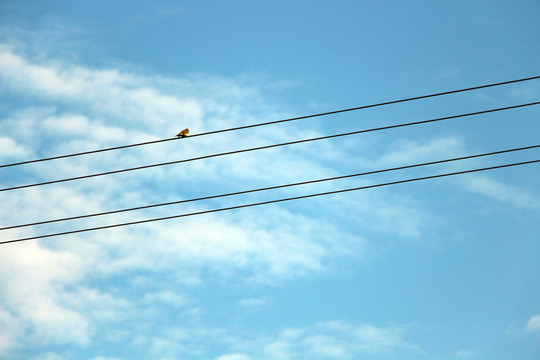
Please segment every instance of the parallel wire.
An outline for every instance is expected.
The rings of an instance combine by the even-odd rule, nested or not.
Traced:
[[[221,194],[195,198],[169,202],[135,207],[90,214],[61,218],[36,222],[17,225],[8,226],[0,228],[0,231],[5,230],[67,221],[76,220],[93,217],[133,211],[152,208],[179,204],[199,201],[241,195],[251,193],[290,187],[331,181],[374,174],[394,171],[426,166],[445,163],[503,154],[507,153],[540,148],[540,144],[525,147],[515,148],[458,157],[409,165],[377,170],[339,176],[280,185]]]
[[[192,135],[189,137],[194,137],[233,131],[244,129],[305,119],[330,115],[389,105],[440,96],[447,95],[498,86],[539,79],[540,75],[524,78],[501,82],[488,84],[466,88],[436,93],[407,98],[360,106],[320,113],[296,117],[273,121],[254,124],[212,131]],[[0,168],[15,166],[53,160],[77,156],[92,154],[102,152],[122,149],[153,144],[181,139],[177,137],[169,138],[113,147],[82,152],[56,156],[13,163],[0,165]]]
[[[0,245],[18,242],[41,239],[45,238],[63,236],[73,234],[121,227],[166,220],[206,214],[245,208],[278,203],[287,201],[303,199],[342,193],[361,190],[393,185],[425,180],[445,177],[465,174],[496,169],[506,168],[516,166],[539,163],[540,159],[528,161],[501,165],[461,171],[428,176],[408,179],[365,186],[338,190],[312,194],[279,199],[261,202],[202,211],[187,213],[164,217],[129,222],[82,229],[48,234],[4,241],[0,241]]]
[[[0,192],[59,183],[77,180],[126,172],[131,171],[176,164],[216,157],[248,152],[290,145],[303,143],[339,137],[389,129],[424,124],[446,120],[495,112],[513,109],[540,104],[540,101],[535,102],[510,106],[450,116],[401,124],[392,125],[337,134],[319,137],[263,146],[220,153],[173,161],[110,171],[56,180],[18,186],[0,189]]]

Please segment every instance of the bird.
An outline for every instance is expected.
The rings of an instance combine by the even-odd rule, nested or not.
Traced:
[[[176,136],[179,137],[187,137],[189,133],[189,129],[187,128],[179,132]]]

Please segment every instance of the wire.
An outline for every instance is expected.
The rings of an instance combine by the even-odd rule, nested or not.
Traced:
[[[528,161],[501,165],[448,173],[408,179],[358,187],[331,191],[306,195],[292,197],[235,206],[208,210],[181,214],[158,218],[148,219],[129,222],[75,230],[48,234],[4,241],[0,241],[0,245],[12,243],[61,236],[79,233],[121,227],[172,219],[233,210],[251,207],[271,204],[288,201],[342,193],[361,190],[393,185],[425,180],[472,173],[477,172],[510,167],[536,163],[540,162],[540,159]]]
[[[336,114],[389,105],[440,96],[481,89],[498,86],[539,79],[540,75],[519,79],[483,85],[460,89],[424,95],[372,104],[349,108],[314,114],[261,123],[242,126],[196,134],[189,136],[190,137],[202,136],[262,126],[299,120]],[[15,163],[0,165],[0,168],[53,160],[71,157],[91,154],[108,151],[123,149],[133,147],[153,144],[181,139],[177,137],[168,138],[138,143],[94,150],[51,157],[24,161]]]
[[[172,205],[226,197],[277,189],[329,181],[375,174],[432,165],[458,161],[482,157],[497,155],[513,152],[540,148],[540,144],[538,145],[508,149],[447,159],[397,167],[339,176],[314,180],[305,181],[247,190],[215,195],[163,203],[135,207],[90,214],[68,217],[10,226],[0,228],[0,231],[5,230],[33,226],[81,219],[132,211]]]
[[[92,174],[44,182],[23,185],[0,189],[0,192],[59,183],[77,180],[120,173],[150,168],[182,163],[216,157],[241,153],[278,147],[308,142],[352,135],[376,131],[423,124],[464,117],[477,115],[512,109],[540,104],[540,102],[529,103],[499,108],[486,110],[463,114],[444,117],[408,123],[392,125],[337,134],[276,144],[225,152],[186,159],[167,162],[147,165]]]

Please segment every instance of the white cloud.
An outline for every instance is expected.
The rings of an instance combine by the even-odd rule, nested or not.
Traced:
[[[46,352],[46,353],[38,355],[38,356],[32,358],[31,360],[61,360],[65,359],[64,357],[57,353],[51,352]]]
[[[269,301],[265,298],[261,297],[251,297],[253,298],[248,298],[242,299],[236,303],[238,304],[238,305],[245,308],[252,309],[261,307],[267,304],[268,302]]]
[[[51,100],[85,108],[91,115],[122,118],[125,125],[134,124],[148,132],[165,136],[162,131],[175,120],[179,120],[201,129],[200,119],[202,115],[201,107],[197,102],[188,99],[182,100],[174,96],[166,95],[149,85],[153,80],[138,77],[115,70],[94,70],[68,64],[61,64],[56,63],[35,65],[11,50],[8,46],[2,45],[0,49],[0,77],[9,87],[13,91],[47,100]]]
[[[537,197],[518,187],[506,184],[491,178],[491,177],[480,175],[475,175],[473,176],[469,176],[461,180],[469,190],[499,201],[521,208],[536,208],[540,206],[540,199]]]
[[[30,152],[28,148],[24,146],[20,145],[13,139],[8,137],[2,136],[0,139],[0,152],[1,160],[3,161],[6,159],[17,158],[21,158],[24,156],[29,156]]]
[[[529,82],[516,85],[511,92],[511,96],[521,101],[532,102],[537,100],[540,93],[540,85],[538,85],[538,81],[532,81],[534,82]]]
[[[79,344],[87,343],[92,333],[91,325],[86,317],[75,309],[65,304],[69,296],[69,292],[58,291],[66,286],[73,285],[79,281],[82,275],[84,261],[74,254],[67,251],[54,251],[43,248],[36,243],[29,243],[19,247],[5,246],[0,254],[0,285],[4,290],[0,300],[3,316],[2,322],[5,326],[9,325],[11,333],[16,335],[6,338],[2,348],[6,352],[11,347],[18,347],[23,338],[27,344],[34,342],[41,345],[74,343]]]
[[[403,329],[396,327],[378,327],[366,324],[354,324],[338,321],[331,321],[316,324],[310,327],[288,329],[283,331],[273,340],[268,343],[264,348],[265,357],[277,359],[306,358],[317,358],[334,359],[353,358],[361,354],[368,355],[377,355],[391,353],[397,350],[419,353],[424,352],[421,348],[404,340],[403,335]]]
[[[454,356],[459,359],[471,359],[476,357],[476,355],[473,351],[469,350],[460,350],[456,352],[455,352]]]
[[[377,161],[378,167],[397,166],[450,158],[462,156],[467,153],[462,139],[457,137],[445,137],[432,139],[425,143],[414,141],[400,141],[391,145],[390,148],[395,149],[385,154]],[[540,206],[540,199],[534,195],[519,187],[506,184],[496,180],[489,176],[485,175],[474,174],[459,178],[458,183],[462,184],[468,190],[511,205],[522,208],[536,208]],[[456,163],[452,162],[445,165],[447,171],[457,171],[461,169],[463,163]],[[475,167],[471,165],[466,167],[467,169]]]
[[[194,325],[188,328],[178,328],[166,330],[161,329],[151,337],[138,337],[136,346],[152,347],[156,358],[173,354],[180,358],[182,354],[190,354],[194,358],[205,357],[200,355],[209,352],[209,344],[214,345],[219,344],[223,351],[213,358],[217,360],[239,360],[260,359],[264,360],[301,359],[347,359],[363,357],[383,357],[391,355],[400,354],[407,359],[407,355],[424,355],[423,349],[405,339],[405,328],[396,326],[379,326],[339,321],[335,320],[313,324],[304,327],[283,329],[277,333],[267,332],[253,332],[239,331],[235,326],[222,329],[207,327],[201,324]]]
[[[17,339],[22,336],[23,332],[23,326],[21,322],[17,317],[4,309],[0,308],[0,355],[4,354],[5,355],[10,353],[19,344]]]
[[[332,242],[319,232],[322,227],[335,234],[340,233],[330,225],[275,207],[245,213],[241,217],[223,214],[151,224],[144,227],[131,227],[105,233],[87,233],[76,237],[6,246],[0,267],[2,287],[6,289],[2,296],[2,324],[13,329],[27,329],[2,339],[2,352],[15,347],[29,334],[36,344],[88,343],[98,324],[122,321],[135,309],[150,303],[182,307],[186,302],[184,295],[158,287],[136,301],[84,285],[91,278],[113,276],[133,271],[167,272],[193,283],[202,269],[209,268],[226,277],[244,270],[252,281],[274,282],[322,271],[331,257]],[[207,118],[203,127],[203,108],[231,121],[228,126],[242,121],[242,104],[247,98],[259,96],[231,82],[205,80],[215,94],[205,92],[189,81],[152,79],[113,70],[94,70],[55,61],[34,63],[3,45],[0,49],[0,77],[13,93],[53,104],[63,103],[67,112],[55,106],[17,108],[0,123],[0,128],[13,137],[3,137],[0,145],[14,149],[11,154],[20,156],[31,153],[60,154],[172,135],[187,123],[198,133],[218,118]],[[140,176],[128,182],[113,177],[46,188],[42,187],[1,194],[3,206],[0,212],[3,226],[101,211],[153,202],[162,197],[176,197],[163,191],[163,184],[154,188],[141,187],[140,182],[168,181],[161,168],[153,177]],[[225,146],[237,145],[232,137],[222,137],[220,144],[202,139],[198,150],[192,142],[178,143],[149,152],[139,149],[110,156],[84,157],[29,167],[25,182],[103,171],[104,166],[118,167],[169,156],[183,157],[202,151],[208,153]],[[67,224],[48,225],[36,230],[25,228],[1,233],[3,239],[101,224],[105,220],[112,223],[133,220],[136,214],[119,214],[105,219],[94,218]],[[237,160],[231,163],[235,169],[215,167],[214,178],[224,174],[245,183],[250,169],[261,168],[261,174],[269,171],[278,160],[267,157],[269,164],[256,166]],[[205,93],[197,100],[179,96],[177,92]],[[196,173],[205,173],[204,167],[191,166],[190,178],[197,179]],[[265,139],[263,132],[253,138],[242,137],[241,142],[248,143]],[[185,174],[185,170],[171,169],[170,174],[181,179]],[[197,210],[202,207],[187,206],[174,212]],[[281,161],[281,173],[288,174],[287,164]],[[167,209],[160,209],[150,214],[163,215]],[[170,94],[163,93],[167,87],[172,89]],[[21,173],[15,168],[14,177]]]
[[[391,145],[392,150],[388,153],[383,155],[378,161],[378,165],[382,167],[387,166],[395,166],[412,164],[416,163],[456,157],[462,154],[463,150],[463,142],[460,138],[454,137],[445,137],[433,139],[426,143],[420,143],[417,141],[400,141]]]
[[[532,332],[536,331],[540,331],[540,314],[536,314],[538,315],[531,316],[531,317],[527,322],[526,326],[526,330]]]
[[[119,333],[114,324],[123,324],[139,312],[145,316],[156,316],[156,307],[176,307],[181,318],[196,322],[205,311],[185,293],[191,288],[205,283],[203,275],[209,272],[221,278],[254,284],[278,284],[288,280],[322,273],[345,256],[361,256],[367,240],[352,229],[341,229],[338,216],[319,216],[311,210],[323,206],[332,212],[337,209],[335,200],[312,199],[306,209],[302,204],[287,207],[276,205],[145,224],[54,239],[9,245],[0,255],[0,285],[7,290],[0,296],[0,327],[14,329],[11,336],[0,337],[0,357],[24,344],[37,347],[70,344],[81,346],[92,342],[98,330],[107,324],[111,330],[104,337],[130,339],[134,334]],[[266,103],[255,87],[245,86],[240,80],[213,78],[169,79],[142,76],[113,69],[97,70],[58,61],[34,61],[17,53],[7,46],[0,46],[0,77],[11,93],[36,101],[40,105],[16,107],[0,122],[0,131],[8,135],[0,140],[0,147],[12,148],[12,156],[43,157],[171,136],[188,125],[194,133],[279,118],[283,116]],[[65,217],[185,198],[333,175],[336,170],[312,158],[314,149],[309,147],[278,149],[138,172],[0,194],[2,226]],[[12,186],[15,179],[28,183],[209,154],[233,149],[320,135],[316,130],[306,133],[291,125],[287,130],[261,129],[243,133],[204,137],[111,153],[44,163],[22,169],[13,169],[11,180],[1,179],[2,187]],[[342,339],[343,331],[321,324],[312,329],[299,329],[304,335],[296,339],[280,336],[266,346],[268,353],[320,352],[332,357],[359,351],[375,352],[406,346],[399,333],[391,329],[350,325],[357,337]],[[241,198],[149,210],[143,213],[122,213],[105,217],[1,232],[1,240],[216,208],[281,197],[291,193],[289,189],[271,194],[255,194]],[[410,202],[399,205],[372,194],[360,205],[343,203],[356,209],[351,216],[370,215],[358,224],[370,225],[371,232],[389,231],[386,225],[372,226],[402,219],[393,229],[402,236],[419,236],[422,218]],[[146,340],[155,353],[183,351],[184,347],[165,336]],[[111,289],[98,287],[95,281],[107,282],[118,277],[129,278],[130,282]],[[241,299],[237,305],[252,308],[264,305],[268,301],[262,297]],[[321,148],[332,158],[344,150],[328,142]],[[244,352],[234,352],[226,356],[243,356]]]
[[[185,296],[174,292],[169,290],[164,290],[159,292],[146,294],[143,300],[152,303],[161,303],[168,304],[176,306],[180,306],[185,304],[187,300]]]
[[[217,357],[215,360],[249,360],[252,358],[248,356],[243,354],[237,353],[233,353],[235,354],[228,354]]]

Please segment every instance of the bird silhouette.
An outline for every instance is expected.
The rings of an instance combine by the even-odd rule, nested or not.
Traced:
[[[189,133],[189,129],[187,128],[179,132],[176,136],[179,137],[187,137]]]

